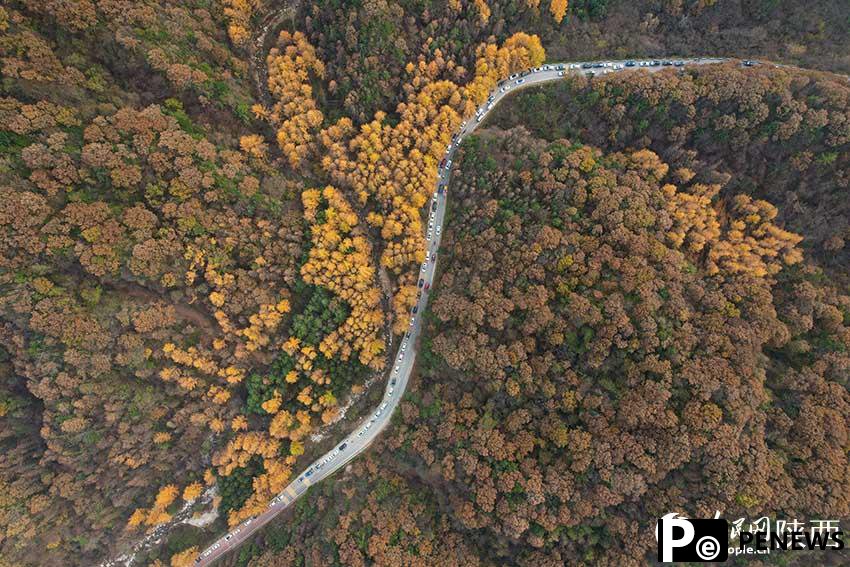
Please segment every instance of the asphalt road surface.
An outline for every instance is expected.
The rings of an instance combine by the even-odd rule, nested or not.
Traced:
[[[450,162],[460,142],[483,122],[491,109],[513,91],[542,83],[561,79],[567,75],[583,74],[599,76],[610,73],[636,70],[654,72],[670,68],[721,63],[727,59],[715,58],[672,60],[634,60],[635,66],[626,66],[627,61],[588,62],[547,64],[538,70],[519,73],[501,82],[479,109],[479,114],[468,119],[462,126],[445,156],[448,167],[441,167],[434,195],[427,205],[428,222],[433,226],[428,233],[427,243],[428,259],[421,267],[419,278],[423,280],[422,293],[417,303],[417,315],[412,315],[408,330],[391,365],[385,393],[380,405],[376,408],[346,437],[294,479],[268,506],[264,512],[234,527],[201,553],[195,563],[199,566],[210,565],[238,546],[306,492],[308,487],[330,476],[367,448],[388,424],[404,393],[414,366],[416,340],[421,330],[421,315],[427,304],[429,293],[424,287],[432,283],[436,268],[436,252],[439,248],[446,205],[447,191],[451,170]],[[432,202],[437,202],[436,210],[432,211]],[[656,61],[658,65],[642,65]],[[438,193],[439,186],[447,188]]]

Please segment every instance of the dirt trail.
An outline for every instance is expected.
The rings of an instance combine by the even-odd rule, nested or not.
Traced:
[[[133,282],[119,282],[108,286],[109,289],[128,296],[146,300],[150,302],[159,301],[164,301],[172,306],[179,317],[194,324],[207,334],[212,335],[216,333],[217,325],[214,319],[201,310],[184,303],[173,304],[168,297],[153,291]]]

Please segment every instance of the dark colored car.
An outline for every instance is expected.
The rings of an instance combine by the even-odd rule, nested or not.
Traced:
[[[597,63],[593,65],[593,68],[603,68],[605,66],[604,63]]]
[[[661,62],[657,60],[653,60],[651,63],[651,66],[658,66],[662,63]]]
[[[411,312],[412,314],[416,314],[418,311],[418,305],[416,305],[412,308]]]
[[[590,63],[585,63],[580,66],[584,69],[588,69],[592,68],[593,65]]]
[[[339,446],[339,450],[341,451],[343,450],[347,447],[347,443],[343,443]]]
[[[565,69],[565,65],[561,64],[556,67],[556,70],[563,70]]]
[[[674,64],[674,66],[681,67],[685,65],[684,61],[675,61]]]
[[[441,194],[441,196],[444,192],[445,185],[444,184],[440,184],[438,188],[438,194]]]
[[[311,468],[305,475],[305,477],[310,477],[314,472]]]
[[[755,65],[756,63],[755,61],[749,60],[744,60],[743,63],[744,66],[746,66],[750,67]]]
[[[396,380],[395,378],[391,380],[391,385],[394,386],[396,385]]]
[[[672,61],[666,60],[662,62],[662,66],[671,66],[673,65]]]
[[[445,167],[446,162],[446,158],[443,158],[439,164],[439,168],[441,169]]]
[[[632,67],[636,66],[636,62],[634,61],[627,61],[625,64],[626,67]]]
[[[435,200],[432,204],[432,208],[431,209],[432,211],[436,211],[437,209],[437,203]]]
[[[424,284],[424,279],[420,279],[418,283],[418,287],[422,288]],[[428,287],[424,288],[427,289],[427,288]]]

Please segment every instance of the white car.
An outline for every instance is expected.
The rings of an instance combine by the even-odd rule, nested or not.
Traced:
[[[388,391],[388,394],[391,395],[392,395],[393,391],[393,389],[391,386]]]
[[[411,317],[410,324],[410,326],[413,326],[415,322],[415,317]]]
[[[386,408],[387,404],[385,401],[380,407],[380,411],[382,411]]]
[[[563,71],[559,71],[558,74],[558,76],[562,76],[561,77],[565,75],[565,72]]]
[[[395,369],[396,374],[399,371],[400,367],[401,366],[396,366]]]
[[[508,78],[511,80],[516,79],[519,75],[517,74],[513,74]]]
[[[517,86],[525,82],[525,79],[523,78],[521,78],[516,81]]]
[[[441,225],[437,225],[436,230],[436,236],[439,237],[441,233]]]
[[[569,67],[569,69],[575,69],[579,68],[579,65],[577,64],[570,64]]]
[[[451,169],[452,165],[452,160],[448,160],[446,164],[446,169],[447,171]]]

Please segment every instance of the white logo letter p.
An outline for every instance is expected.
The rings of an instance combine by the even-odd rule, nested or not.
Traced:
[[[694,539],[695,535],[694,527],[688,519],[676,518],[665,518],[661,521],[662,527],[661,539],[662,549],[662,555],[661,562],[673,562],[673,548],[686,546]],[[682,528],[684,532],[683,536],[678,539],[673,539],[673,530],[675,526]]]

